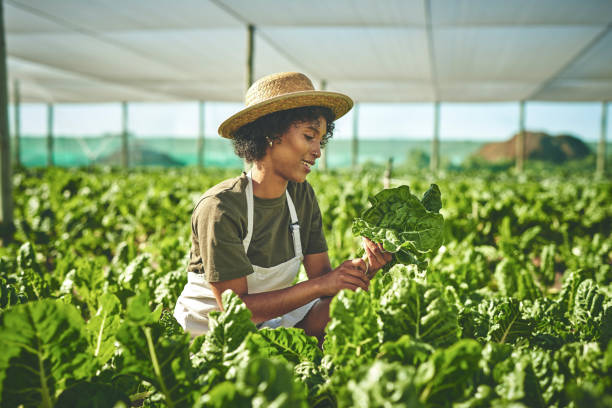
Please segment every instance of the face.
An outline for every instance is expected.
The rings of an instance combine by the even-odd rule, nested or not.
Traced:
[[[327,127],[326,120],[320,116],[317,120],[311,121],[294,123],[289,128],[286,133],[281,136],[281,140],[269,147],[267,155],[276,173],[285,179],[297,182],[303,182],[317,159],[321,156],[321,142],[326,133]]]

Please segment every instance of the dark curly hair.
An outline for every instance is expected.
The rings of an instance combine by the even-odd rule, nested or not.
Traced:
[[[303,107],[280,111],[271,113],[241,127],[234,133],[232,141],[235,153],[240,157],[249,162],[261,160],[266,155],[266,150],[270,141],[274,143],[280,142],[281,137],[290,127],[293,123],[309,122],[317,120],[321,116],[325,118],[327,125],[326,132],[321,141],[321,147],[323,147],[333,135],[335,117],[331,109],[325,107],[315,106]]]

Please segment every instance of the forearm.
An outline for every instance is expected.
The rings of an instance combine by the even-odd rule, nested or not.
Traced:
[[[298,308],[308,303],[313,300],[325,295],[323,289],[321,280],[317,278],[302,282],[290,287],[273,291],[251,294],[239,295],[252,314],[252,319],[256,324],[282,315]]]

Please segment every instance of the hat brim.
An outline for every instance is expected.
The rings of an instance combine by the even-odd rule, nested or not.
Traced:
[[[353,102],[351,98],[343,94],[325,91],[316,91],[301,91],[278,96],[248,107],[236,113],[226,120],[219,126],[218,131],[219,135],[226,138],[233,138],[233,134],[241,127],[271,113],[296,108],[310,106],[320,106],[330,108],[334,114],[335,120],[346,114],[353,107]]]

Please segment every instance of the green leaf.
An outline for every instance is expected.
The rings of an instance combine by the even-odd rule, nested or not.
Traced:
[[[121,324],[120,314],[121,312],[121,307],[119,299],[111,293],[105,293],[100,298],[98,302],[99,306],[94,315],[87,324],[87,332],[89,339],[92,354],[98,361],[100,365],[104,365],[113,355],[116,349],[115,342],[115,337]]]
[[[5,312],[0,330],[0,389],[3,405],[10,406],[17,405],[51,407],[55,404],[56,395],[65,388],[68,381],[89,378],[95,366],[89,351],[88,341],[83,335],[84,323],[75,307],[56,300],[46,299],[12,307]]]
[[[498,395],[506,402],[512,401],[524,403],[531,407],[546,407],[538,379],[534,373],[530,357],[519,352],[513,352],[511,358],[502,362],[496,371],[498,384],[495,388]]]
[[[316,337],[307,336],[302,329],[280,327],[276,329],[263,329],[256,332],[250,333],[244,343],[244,347],[250,351],[252,355],[257,355],[263,357],[280,357],[290,363],[295,365],[304,362],[312,362],[320,365],[321,359],[323,354],[319,348]]]
[[[55,408],[111,408],[124,406],[127,407],[131,406],[131,402],[128,396],[124,393],[114,388],[110,385],[101,383],[80,382],[63,391],[58,398]]]
[[[491,299],[481,303],[479,306],[479,314],[489,317],[489,327],[486,339],[489,341],[494,341],[500,343],[514,343],[520,338],[530,338],[533,328],[533,322],[523,318],[519,306],[519,301],[513,298],[508,298],[504,299]]]
[[[194,407],[216,407],[271,407],[280,408],[307,407],[307,395],[304,386],[294,380],[291,365],[284,362],[265,358],[257,357],[247,361],[239,367],[235,383],[227,382],[220,383],[209,392],[203,395]]]
[[[428,211],[433,212],[439,212],[442,207],[441,197],[441,193],[438,186],[435,184],[431,184],[429,189],[425,192],[421,201],[423,205]]]
[[[438,350],[424,363],[419,366],[416,375],[416,383],[419,388],[421,402],[431,405],[444,405],[448,401],[458,401],[467,397],[466,393],[473,383],[473,376],[477,371],[482,349],[479,343],[470,339],[463,339],[446,349]]]
[[[354,235],[366,237],[375,242],[382,243],[384,249],[395,254],[395,261],[404,264],[416,264],[421,270],[425,269],[428,255],[437,251],[442,244],[444,219],[437,211],[429,211],[418,198],[411,193],[409,187],[404,185],[396,188],[383,190],[370,199],[372,206],[361,214],[361,217],[354,220],[352,230]],[[438,189],[432,185],[426,200],[427,205],[435,209],[440,198]]]
[[[415,382],[416,377],[414,368],[405,366],[399,363],[391,363],[380,361],[374,361],[365,374],[358,380],[351,379],[347,385],[347,391],[338,402],[338,407],[356,407],[360,408],[381,407],[391,407],[395,408],[406,407],[413,407],[417,408],[426,406],[419,401],[419,396]]]
[[[195,374],[189,356],[189,335],[185,333],[170,338],[165,335],[163,326],[157,322],[149,323],[136,323],[126,319],[116,336],[124,349],[121,373],[134,375],[152,384],[159,393],[163,395],[165,403],[168,407],[178,407],[192,405],[193,397]]]
[[[18,293],[12,285],[8,284],[4,278],[0,277],[0,309],[6,308],[10,306],[27,302],[27,297],[23,293]]]
[[[500,292],[505,296],[516,298],[520,300],[527,299],[534,300],[543,296],[537,285],[530,271],[522,267],[522,265],[514,259],[504,258],[497,266],[495,270],[495,278],[500,288]]]
[[[380,343],[374,303],[369,293],[359,289],[355,291],[343,290],[336,295],[330,305],[330,321],[327,326],[325,340],[323,346],[325,354],[330,356],[334,364],[340,367],[351,367],[369,359],[377,352]]]
[[[452,306],[448,304],[440,290],[434,286],[428,286],[405,275],[400,268],[390,272],[393,276],[393,282],[380,300],[379,322],[385,341],[391,341],[399,339],[402,335],[407,334],[415,339],[438,347],[451,345],[459,339],[460,333],[457,315]]]
[[[391,342],[387,342],[383,344],[377,357],[388,362],[396,362],[415,367],[426,361],[434,351],[434,348],[428,344],[413,339],[408,335],[404,335],[396,341]]]
[[[226,290],[222,295],[223,311],[219,312],[214,311],[209,314],[209,330],[205,335],[203,343],[200,350],[195,350],[194,356],[196,368],[202,362],[209,364],[221,364],[224,357],[236,350],[245,339],[249,333],[258,331],[255,325],[251,320],[252,314],[237,294],[230,290]]]

